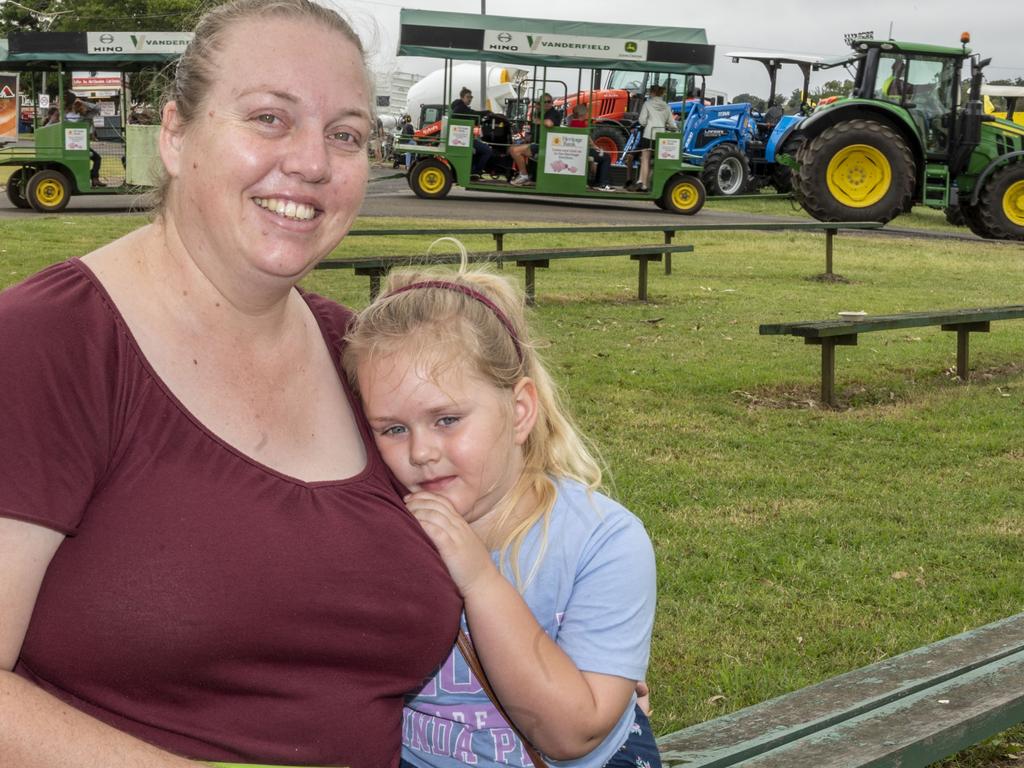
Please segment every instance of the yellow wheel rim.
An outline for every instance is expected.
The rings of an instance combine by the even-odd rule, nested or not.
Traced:
[[[437,194],[443,190],[446,181],[445,174],[439,168],[427,168],[420,173],[419,178],[419,186],[426,194]]]
[[[63,200],[66,193],[64,187],[60,182],[48,178],[36,186],[36,196],[39,203],[46,207],[52,207],[60,204]]]
[[[864,208],[878,203],[890,189],[892,184],[892,170],[889,161],[880,150],[870,145],[856,144],[844,148],[835,154],[829,162],[826,172],[826,182],[830,193],[841,204],[855,208]]]
[[[699,194],[694,184],[686,182],[682,182],[675,185],[671,192],[671,199],[672,205],[675,209],[683,211],[691,209],[697,205],[699,200]]]
[[[1010,184],[1003,197],[1002,203],[1003,211],[1008,220],[1017,226],[1024,227],[1024,180],[1020,180]]]

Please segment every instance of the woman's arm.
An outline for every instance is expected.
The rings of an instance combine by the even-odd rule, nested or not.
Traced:
[[[439,550],[464,598],[466,615],[475,648],[491,684],[507,712],[530,741],[545,754],[559,761],[583,756],[599,746],[623,714],[632,696],[636,681],[614,676],[580,671],[570,657],[544,632],[520,594],[493,564],[490,554],[463,518],[457,514],[446,499],[422,491],[407,497],[406,502]]]
[[[194,768],[200,764],[170,755],[106,725],[68,706],[12,672],[18,657],[45,572],[63,538],[62,534],[44,527],[0,517],[0,765],[24,768],[52,768],[57,765],[78,768]]]

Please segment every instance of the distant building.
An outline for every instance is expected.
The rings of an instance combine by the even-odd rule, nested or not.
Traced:
[[[379,107],[382,113],[400,115],[406,112],[409,88],[424,77],[418,74],[397,71],[375,72],[375,86],[378,103],[383,100],[382,97],[387,97],[387,106]]]

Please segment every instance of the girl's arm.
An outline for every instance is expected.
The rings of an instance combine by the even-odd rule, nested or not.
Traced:
[[[437,547],[463,597],[473,643],[490,682],[502,704],[525,736],[545,754],[560,761],[583,756],[598,747],[621,717],[634,693],[635,681],[621,677],[580,671],[570,657],[546,634],[517,590],[495,567],[485,546],[465,521],[443,497],[421,491],[405,498],[408,506]]]
[[[0,517],[0,765],[24,768],[52,768],[56,766],[73,766],[77,768],[196,768],[199,764],[169,754],[116,730],[69,706],[12,672],[19,654],[44,574],[63,537],[60,533],[40,526]]]

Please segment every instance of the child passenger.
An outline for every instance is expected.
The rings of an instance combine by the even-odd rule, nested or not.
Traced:
[[[349,334],[343,360],[348,378],[359,392],[381,456],[409,492],[404,501],[439,551],[464,599],[464,624],[497,697],[517,727],[537,749],[558,765],[644,768],[661,765],[648,721],[636,703],[635,685],[645,677],[655,606],[655,565],[651,543],[639,519],[599,491],[601,469],[562,407],[554,384],[535,351],[525,323],[523,296],[503,278],[481,271],[452,273],[393,271],[386,292],[361,313]],[[457,648],[449,658],[418,694],[407,700],[403,729],[403,766],[530,766],[522,741],[495,708]]]

